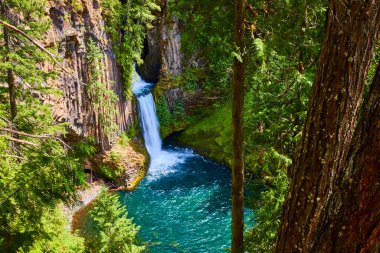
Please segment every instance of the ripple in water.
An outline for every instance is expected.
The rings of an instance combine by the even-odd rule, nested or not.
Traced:
[[[147,176],[134,192],[121,192],[121,201],[126,205],[130,217],[134,217],[134,222],[141,227],[140,234],[143,240],[150,243],[149,252],[225,252],[225,249],[230,247],[231,223],[231,204],[230,200],[231,192],[231,178],[230,171],[222,166],[201,156],[195,154],[189,150],[171,147],[163,151],[162,156],[153,161]]]

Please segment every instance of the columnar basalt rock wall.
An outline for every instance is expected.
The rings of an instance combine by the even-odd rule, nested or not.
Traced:
[[[161,11],[155,13],[156,19],[154,22],[154,26],[148,33],[143,57],[144,63],[138,70],[141,75],[146,81],[153,82],[158,82],[160,77],[166,77],[169,75],[175,76],[182,73],[183,67],[183,55],[180,50],[181,46],[181,31],[182,27],[181,23],[177,17],[173,16],[168,13],[168,0],[160,0]]]
[[[69,74],[61,70],[58,79],[54,80],[55,85],[63,92],[63,96],[46,98],[46,102],[53,104],[55,119],[59,122],[70,122],[70,136],[82,138],[88,136],[95,136],[102,149],[108,149],[117,136],[119,132],[127,130],[133,120],[133,111],[132,100],[127,101],[123,94],[123,84],[121,76],[121,72],[114,55],[110,39],[105,30],[105,22],[99,0],[78,0],[80,8],[75,8],[69,1],[57,0],[48,1],[46,8],[46,14],[50,16],[52,24],[51,28],[45,37],[43,42],[45,47],[50,48],[57,48],[62,61],[62,65],[72,74]],[[112,116],[114,121],[119,128],[107,137],[99,126],[99,111],[91,105],[91,101],[86,92],[86,84],[88,81],[90,68],[86,58],[86,47],[87,43],[90,38],[98,45],[103,55],[101,66],[101,82],[107,84],[108,88],[114,90],[118,97],[118,101],[114,106],[117,110],[117,115]],[[59,68],[50,64],[46,64],[44,68],[60,70]]]

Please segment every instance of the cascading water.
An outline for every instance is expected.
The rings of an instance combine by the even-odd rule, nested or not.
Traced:
[[[137,99],[140,124],[144,139],[151,161],[146,178],[141,182],[138,188],[131,192],[120,192],[122,202],[126,205],[129,214],[134,218],[134,222],[141,227],[139,234],[149,245],[148,252],[159,253],[166,252],[170,253],[181,252],[197,253],[204,252],[225,252],[226,248],[230,247],[231,191],[231,180],[230,171],[224,167],[189,150],[169,145],[163,145],[159,135],[159,126],[153,97],[150,91],[154,85],[145,82],[135,73],[133,92]]]
[[[140,125],[143,135],[146,148],[151,158],[151,162],[147,177],[150,179],[155,179],[161,175],[165,175],[173,172],[172,165],[181,162],[182,158],[190,154],[186,154],[174,152],[170,152],[162,150],[162,143],[159,132],[159,124],[155,104],[151,90],[154,85],[146,82],[135,72],[133,82],[133,91],[138,103],[138,110]]]
[[[155,105],[153,97],[151,93],[147,93],[149,94],[137,97],[138,102],[139,114],[142,129],[146,147],[148,152],[152,159],[158,157],[162,151],[162,144],[161,139],[159,133],[159,128],[158,121],[156,113]]]

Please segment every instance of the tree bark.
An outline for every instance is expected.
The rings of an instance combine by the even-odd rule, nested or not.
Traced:
[[[348,158],[342,171],[336,176],[332,187],[333,191],[329,202],[321,210],[321,220],[316,227],[316,236],[312,251],[319,252],[380,252],[380,246],[380,144],[380,65],[379,65],[367,99],[364,104],[363,109],[363,114],[359,122],[352,141]]]
[[[244,123],[243,119],[244,97],[244,66],[242,60],[245,40],[244,35],[245,28],[244,23],[246,7],[246,0],[235,0],[235,18],[234,39],[235,43],[238,48],[241,59],[234,57],[232,87],[232,99],[233,103],[232,108],[233,149],[232,176],[232,253],[243,253],[243,240],[244,218]]]
[[[11,233],[8,231],[6,233],[6,251],[7,253],[11,253],[11,249],[12,237]]]
[[[9,69],[7,72],[7,78],[9,97],[10,104],[11,118],[12,123],[17,114],[16,96],[15,93],[16,85],[15,76],[13,71]],[[8,54],[10,51],[10,36],[9,31],[7,27],[4,27],[4,37],[5,47]],[[7,55],[5,61],[9,61],[9,57]]]
[[[336,206],[342,201],[338,191],[342,194],[347,189],[337,187],[336,183],[347,171],[347,162],[351,151],[351,143],[363,94],[365,82],[380,26],[380,0],[360,1],[348,1],[330,0],[318,69],[313,85],[312,92],[302,138],[297,156],[290,171],[291,183],[288,196],[283,209],[281,226],[275,252],[359,252],[363,245],[357,245],[357,248],[342,248],[337,244],[349,239],[347,233],[339,233],[335,236],[341,236],[341,241],[335,241],[330,237],[326,236],[330,228],[336,228],[345,219],[343,209],[335,210],[328,210],[329,207]],[[333,221],[326,217],[326,213],[338,212]],[[345,224],[343,230],[354,224]],[[345,206],[347,213],[350,206]],[[359,193],[354,193],[357,198]]]

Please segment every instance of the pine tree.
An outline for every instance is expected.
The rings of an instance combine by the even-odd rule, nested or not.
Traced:
[[[104,191],[99,196],[96,201],[94,208],[91,211],[91,218],[95,221],[97,230],[99,234],[97,239],[98,243],[98,252],[111,253],[134,253],[143,252],[145,248],[144,246],[138,246],[136,242],[136,236],[140,228],[134,224],[132,219],[128,218],[126,209],[119,201],[117,195],[111,194]]]

